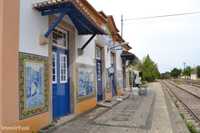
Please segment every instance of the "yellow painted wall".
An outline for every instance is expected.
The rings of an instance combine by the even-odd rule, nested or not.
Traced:
[[[110,101],[112,100],[112,92],[110,91],[108,92],[106,92],[105,95],[105,100]]]
[[[30,126],[30,130],[26,132],[28,133],[32,132],[36,132],[41,128],[47,126],[49,121],[49,113],[44,113],[42,114],[41,114],[31,118],[19,121],[18,120],[18,124],[16,124],[24,127],[29,126]]]
[[[122,96],[123,94],[123,90],[121,89],[117,89],[117,94],[118,96]]]
[[[96,102],[96,97],[91,98],[86,100],[80,101],[82,102],[77,103],[76,108],[76,113],[79,114],[87,111],[95,107],[96,107],[97,101]]]

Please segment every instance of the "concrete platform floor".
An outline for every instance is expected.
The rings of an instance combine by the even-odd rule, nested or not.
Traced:
[[[116,105],[112,108],[99,107],[95,109],[88,113],[82,115],[74,120],[67,123],[61,126],[54,131],[54,133],[173,133],[174,126],[170,123],[174,123],[170,120],[176,117],[170,117],[171,114],[168,112],[172,112],[168,105],[170,103],[166,99],[160,83],[150,83],[149,86],[148,91],[146,96],[134,96],[132,95],[127,99]],[[178,116],[179,120],[180,122],[180,116]],[[180,115],[177,113],[176,111],[176,115]],[[188,129],[185,126],[184,129]]]

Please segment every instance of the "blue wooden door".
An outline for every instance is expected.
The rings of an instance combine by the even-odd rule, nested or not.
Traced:
[[[103,92],[102,77],[102,63],[100,59],[98,59],[96,60],[96,64],[97,78],[97,101],[102,101],[103,99]]]
[[[53,119],[58,119],[61,117],[68,115],[70,112],[70,94],[69,81],[68,56],[68,50],[53,46],[53,51],[52,58],[53,56],[52,63],[52,78],[53,84],[52,82],[53,94]]]

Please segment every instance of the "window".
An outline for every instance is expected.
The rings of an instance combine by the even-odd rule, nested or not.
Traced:
[[[61,54],[60,57],[60,82],[63,83],[67,83],[67,73],[68,75],[67,70],[67,56],[63,54]]]
[[[114,65],[115,63],[115,56],[112,52],[111,54],[111,64]]]
[[[52,81],[53,83],[57,83],[57,56],[55,55],[57,55],[54,51],[52,54]]]
[[[60,30],[54,29],[53,34],[52,32],[53,36],[53,44],[55,44],[55,45],[67,48],[68,44],[68,33]]]
[[[101,48],[100,47],[96,47],[96,59],[101,59]]]

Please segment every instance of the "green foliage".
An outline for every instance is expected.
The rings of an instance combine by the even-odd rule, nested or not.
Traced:
[[[170,76],[174,78],[178,78],[181,74],[182,70],[180,69],[175,68],[171,71]]]
[[[131,87],[133,84],[133,75],[130,71],[129,74],[129,81]]]
[[[155,64],[152,60],[148,54],[144,59],[142,63],[139,64],[139,68],[142,73],[142,80],[144,80],[150,82],[154,81],[155,79],[160,77],[160,73],[158,69],[157,64]]]
[[[197,73],[197,77],[200,78],[200,66],[197,66],[196,69]]]
[[[196,129],[194,125],[193,126],[192,122],[188,122],[186,123],[188,128],[191,133],[199,133]]]
[[[183,113],[180,113],[180,116],[183,117],[181,118],[185,120],[185,117]]]
[[[170,72],[164,72],[166,73],[162,73],[160,77],[162,79],[169,79],[170,77]]]
[[[191,76],[192,68],[190,66],[186,67],[183,71],[183,75],[186,76]]]

